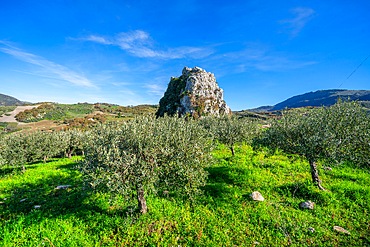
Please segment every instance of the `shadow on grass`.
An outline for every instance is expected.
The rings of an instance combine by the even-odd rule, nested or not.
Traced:
[[[285,184],[281,186],[275,188],[275,189],[280,195],[289,197],[296,198],[303,200],[309,200],[314,201],[317,203],[321,203],[325,204],[327,199],[324,193],[327,193],[323,191],[318,191],[318,189],[315,189],[313,185],[308,185],[307,183],[299,182],[297,183],[293,183]]]
[[[6,177],[6,176],[14,174],[18,174],[22,172],[22,168],[20,167],[5,167],[0,169],[0,178]]]
[[[235,180],[233,176],[231,175],[230,174],[231,170],[229,167],[223,166],[221,167],[211,167],[207,169],[207,170],[209,174],[207,184],[203,189],[204,189],[204,193],[206,196],[210,196],[215,199],[217,199],[223,201],[227,201],[230,194],[231,188],[230,190],[229,186],[234,184]]]
[[[112,210],[108,210],[105,206],[100,205],[97,200],[89,199],[94,196],[94,192],[84,185],[79,172],[73,168],[78,164],[73,162],[68,164],[54,166],[58,169],[63,169],[63,175],[48,175],[30,182],[25,182],[7,189],[8,193],[12,195],[4,201],[0,208],[0,218],[5,220],[12,219],[18,215],[35,215],[35,220],[41,218],[57,218],[61,216],[68,216],[80,218],[84,220],[90,219],[94,215],[119,216],[124,217],[136,215],[132,207],[120,208]],[[60,185],[69,185],[62,189],[56,187]]]
[[[5,176],[11,175],[15,175],[20,174],[24,171],[23,170],[22,166],[8,166],[0,169],[0,178],[7,177]],[[25,170],[32,169],[36,168],[38,166],[32,165],[36,163],[36,162],[32,164],[27,164],[23,167],[25,167]]]
[[[344,173],[338,174],[330,174],[329,172],[328,176],[330,176],[334,179],[336,179],[346,181],[350,181],[354,183],[361,184],[361,183],[366,184],[367,182],[366,178],[364,177],[348,174]]]
[[[10,175],[15,175],[19,174],[23,172],[23,169],[21,165],[17,166],[6,166],[0,169],[0,178]],[[28,163],[24,165],[25,171],[36,168],[41,164],[47,164],[53,162],[55,162],[55,159],[50,159],[44,162],[42,161],[37,161]],[[41,162],[43,163],[40,163]]]
[[[231,168],[229,167],[223,166],[221,167],[211,167],[207,169],[208,174],[209,173],[208,177],[208,181],[211,183],[223,183],[230,184],[234,183],[234,180],[232,176],[230,176],[230,174]]]

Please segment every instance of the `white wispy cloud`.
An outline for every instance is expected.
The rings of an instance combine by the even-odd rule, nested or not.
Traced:
[[[117,87],[124,86],[132,85],[132,83],[126,82],[111,82],[112,85]]]
[[[310,8],[298,7],[291,10],[294,16],[293,18],[284,20],[281,20],[280,23],[284,24],[289,31],[293,37],[298,35],[304,27],[312,18],[315,13],[315,11]]]
[[[165,86],[164,88],[161,84],[157,83],[148,83],[144,85],[144,88],[146,88],[148,93],[155,96],[163,96],[164,90],[165,92]]]
[[[43,69],[43,72],[39,73],[32,72],[34,74],[43,77],[53,78],[66,81],[75,85],[85,87],[92,87],[90,88],[96,87],[91,81],[84,76],[79,74],[76,72],[64,66],[48,60],[42,57],[22,50],[9,44],[8,42],[0,41],[3,46],[0,49],[1,52],[8,54],[21,61],[31,64],[35,65]]]
[[[233,68],[236,72],[240,73],[244,72],[248,70],[271,71],[277,71],[290,70],[302,68],[311,65],[318,63],[312,60],[305,59],[292,57],[292,56],[283,52],[278,52],[269,50],[268,48],[255,47],[253,48],[248,48],[244,50],[235,52],[231,52],[223,54],[222,60],[233,66]]]
[[[145,58],[177,59],[182,58],[193,58],[197,59],[204,58],[210,55],[215,51],[209,47],[195,47],[187,46],[171,48],[168,48],[164,50],[154,47],[154,43],[148,32],[140,30],[135,30],[133,31],[120,33],[112,37],[107,37],[96,35],[92,35],[81,38],[79,40],[94,42],[106,45],[110,45],[117,46],[121,49],[136,57]]]
[[[131,102],[136,96],[136,100],[138,96],[133,90],[127,89],[126,89],[119,90],[119,93],[124,94],[127,99],[127,96],[135,96],[130,98],[132,98]]]

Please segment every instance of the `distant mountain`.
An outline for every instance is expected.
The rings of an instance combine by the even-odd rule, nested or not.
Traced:
[[[295,108],[313,106],[311,107],[328,106],[335,104],[339,98],[344,100],[363,101],[370,101],[370,90],[345,90],[333,89],[331,90],[321,90],[313,92],[306,93],[301,95],[294,96],[284,101],[273,106],[265,106],[248,110],[251,111],[257,112],[270,111],[268,112],[281,110],[287,108]]]
[[[13,97],[7,95],[1,94],[0,95],[0,106],[10,106],[19,105],[23,105],[23,102]]]

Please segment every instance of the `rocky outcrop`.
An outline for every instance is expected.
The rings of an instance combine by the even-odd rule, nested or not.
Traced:
[[[188,116],[199,117],[207,115],[215,115],[213,116],[228,115],[232,112],[223,99],[223,90],[219,87],[213,74],[205,71],[205,70],[198,67],[192,68],[185,67],[182,72],[181,76],[177,78],[172,77],[165,93],[159,103],[159,108],[156,114],[158,116],[162,116],[165,114],[171,115]]]

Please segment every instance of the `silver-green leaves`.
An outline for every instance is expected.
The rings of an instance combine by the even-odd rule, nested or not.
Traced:
[[[137,196],[139,209],[143,213],[147,213],[145,195],[151,192],[166,191],[191,197],[199,191],[199,187],[205,184],[206,174],[205,167],[210,164],[210,154],[211,142],[206,137],[205,131],[195,121],[168,117],[155,119],[150,117],[142,117],[120,124],[111,124],[103,125],[91,132],[89,144],[85,154],[85,160],[82,165],[82,169],[91,185],[96,188],[103,188],[126,195],[131,199],[133,195]]]

